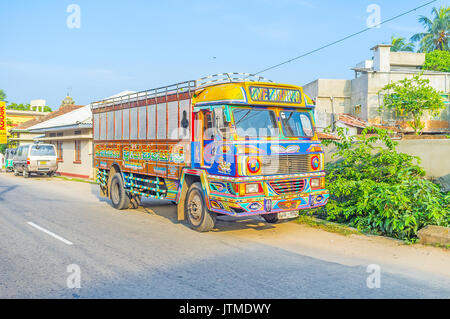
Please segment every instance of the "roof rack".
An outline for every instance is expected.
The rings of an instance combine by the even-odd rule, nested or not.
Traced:
[[[241,82],[249,81],[250,82],[272,82],[272,81],[260,76],[256,76],[252,74],[246,73],[242,73],[234,72],[232,73],[221,73],[208,76],[201,78],[196,81],[198,87],[203,87],[213,85],[220,83]]]
[[[101,101],[95,102],[91,104],[91,108],[94,109],[105,107],[122,103],[134,102],[146,99],[165,97],[168,95],[175,94],[190,93],[194,91],[196,87],[196,82],[192,80],[188,81],[182,82],[172,85],[157,88],[139,92],[135,93],[126,94],[121,96],[109,98]]]
[[[263,77],[261,77],[246,73],[240,73],[235,72],[231,73],[223,73],[211,75],[197,80],[193,80],[182,82],[172,85],[157,88],[134,93],[127,94],[102,100],[91,104],[91,109],[93,110],[99,108],[125,103],[134,102],[146,99],[165,97],[172,94],[193,93],[196,89],[218,84],[222,83],[241,82],[249,81],[252,82],[273,82]]]

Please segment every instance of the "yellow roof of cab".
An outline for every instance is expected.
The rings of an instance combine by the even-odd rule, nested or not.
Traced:
[[[254,82],[246,81],[244,82],[234,82],[217,84],[197,89],[193,101],[194,106],[210,105],[217,104],[241,104],[258,105],[275,106],[298,107],[313,107],[311,99],[304,94],[302,87],[291,85],[281,84],[266,82]]]

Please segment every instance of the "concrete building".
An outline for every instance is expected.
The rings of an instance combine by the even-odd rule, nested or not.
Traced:
[[[423,77],[430,80],[430,85],[441,92],[448,107],[438,117],[424,116],[425,126],[424,132],[434,133],[449,132],[450,106],[450,73],[444,72],[425,71],[421,69],[425,61],[425,54],[409,52],[390,52],[391,45],[378,45],[373,48],[373,58],[359,63],[352,69],[355,73],[355,78],[351,80],[339,79],[319,79],[303,86],[304,92],[316,101],[316,110],[317,124],[319,128],[324,128],[337,121],[337,114],[348,114],[372,124],[401,127],[403,131],[412,131],[405,120],[398,118],[390,112],[379,112],[379,107],[382,103],[384,97],[378,92],[386,85],[407,78],[411,78],[419,72],[423,72]]]
[[[89,104],[48,120],[29,127],[28,130],[31,133],[42,135],[36,139],[45,143],[50,143],[56,145],[58,160],[58,171],[59,175],[82,178],[93,178],[93,173],[92,156],[93,146],[92,141],[93,137],[92,132],[92,114]]]
[[[37,99],[35,100],[31,100],[30,105],[31,109],[37,111],[43,112],[46,105],[46,100],[42,99]]]
[[[21,124],[26,122],[30,120],[37,119],[41,118],[48,114],[48,112],[26,111],[22,110],[14,110],[6,109],[7,126],[7,130],[13,129]]]

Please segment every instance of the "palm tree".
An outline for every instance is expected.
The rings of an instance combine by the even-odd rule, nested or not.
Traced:
[[[6,97],[6,95],[2,89],[0,89],[0,101],[5,101]]]
[[[399,52],[403,51],[412,52],[414,51],[414,44],[412,43],[405,43],[405,38],[392,36],[391,39],[391,52]]]
[[[430,18],[421,15],[418,21],[423,25],[426,30],[425,32],[416,34],[411,37],[411,41],[420,43],[419,52],[431,52],[435,50],[444,50],[449,51],[449,44],[448,39],[450,32],[450,7],[440,7],[439,10],[437,8],[433,8],[432,13],[434,16],[433,20],[429,19]]]

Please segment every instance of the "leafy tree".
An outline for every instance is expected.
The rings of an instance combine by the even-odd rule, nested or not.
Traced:
[[[433,20],[425,16],[420,16],[418,21],[425,27],[425,32],[420,33],[416,34],[411,37],[411,41],[415,42],[419,42],[419,52],[431,52],[435,50],[449,51],[449,44],[448,39],[450,31],[450,7],[442,7],[438,9],[433,7],[432,14],[434,15]]]
[[[409,126],[413,129],[416,135],[420,135],[424,127],[421,119],[425,111],[429,112],[434,116],[438,116],[441,110],[445,108],[445,104],[439,92],[429,85],[429,80],[421,77],[421,73],[410,78],[407,78],[387,85],[381,89],[379,93],[384,93],[383,103],[380,107],[380,111],[384,108],[390,110],[394,110],[397,116],[404,117],[412,117],[412,121],[408,122]]]
[[[0,101],[5,101],[6,97],[6,95],[3,90],[0,89]]]
[[[336,162],[326,164],[326,185],[330,192],[330,198],[326,207],[312,212],[329,220],[348,224],[361,230],[411,241],[417,240],[417,231],[428,225],[450,226],[450,194],[442,192],[439,186],[424,178],[425,172],[420,166],[420,158],[403,153],[399,153],[396,149],[397,143],[391,139],[390,132],[374,127],[368,127],[363,130],[361,135],[347,137],[342,127],[337,129],[340,140],[323,140],[324,145],[334,144],[337,150],[333,157],[339,157]]]
[[[435,71],[446,72],[450,72],[450,52],[448,51],[442,51],[436,50],[434,51],[426,54],[425,64],[423,65],[423,69]]]
[[[30,104],[24,104],[10,103],[10,104],[6,106],[6,109],[13,110],[15,110],[30,111],[35,109],[32,109]],[[43,109],[44,112],[52,112],[52,109],[48,106],[44,106]]]
[[[391,52],[399,52],[403,51],[412,52],[414,51],[414,44],[412,43],[405,43],[405,38],[392,36],[391,39]]]
[[[31,110],[31,108],[30,104],[23,104],[11,103],[5,107],[7,108],[5,109],[14,110],[18,110],[27,111]]]

